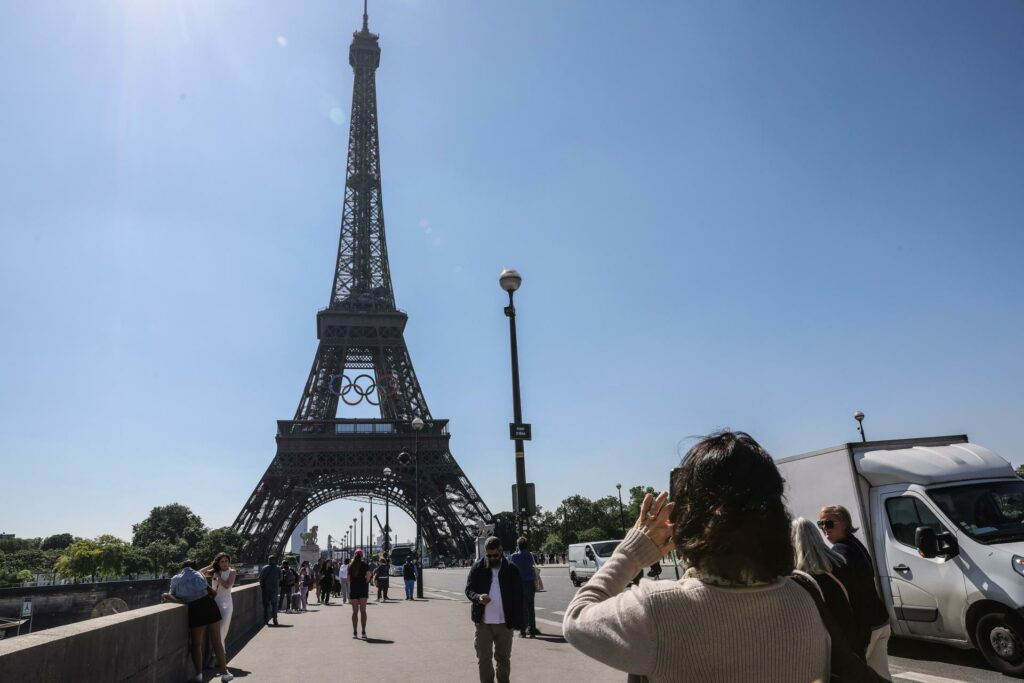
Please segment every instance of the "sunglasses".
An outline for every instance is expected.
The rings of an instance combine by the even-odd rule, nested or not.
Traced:
[[[816,523],[818,527],[823,530],[832,530],[835,526],[835,521],[828,519],[830,520],[820,520]]]
[[[499,554],[494,554],[486,553],[486,558],[490,560],[494,560],[501,559],[501,555]]]

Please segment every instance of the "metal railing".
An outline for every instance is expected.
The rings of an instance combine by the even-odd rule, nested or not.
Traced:
[[[372,419],[342,419],[312,421],[306,420],[278,420],[278,436],[312,436],[321,435],[328,436],[340,434],[355,434],[363,436],[389,436],[398,434],[411,435],[415,433],[409,422],[398,420]],[[427,421],[419,436],[448,435],[448,420]]]

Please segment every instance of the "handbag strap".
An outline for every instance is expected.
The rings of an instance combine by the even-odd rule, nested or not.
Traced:
[[[849,594],[844,584],[834,575],[830,572],[824,573],[833,580],[841,589],[848,603],[850,602]]]

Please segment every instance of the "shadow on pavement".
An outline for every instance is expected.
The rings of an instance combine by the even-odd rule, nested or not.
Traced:
[[[921,661],[937,662],[975,668],[990,671],[995,671],[978,651],[973,649],[966,650],[938,643],[919,641],[904,638],[892,637],[889,642],[888,653],[892,656]]]
[[[369,644],[394,644],[395,641],[391,640],[367,637],[364,641]]]

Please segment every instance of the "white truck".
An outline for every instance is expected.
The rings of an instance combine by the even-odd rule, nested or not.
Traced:
[[[568,555],[567,559],[570,579],[573,585],[577,587],[593,576],[603,563],[609,559],[621,540],[607,540],[584,543],[570,544],[568,548]]]
[[[977,647],[994,668],[1011,676],[1024,677],[1024,482],[1005,459],[985,448],[968,442],[966,435],[851,443],[776,461],[786,483],[787,500],[793,515],[817,520],[820,507],[837,503],[849,509],[858,535],[872,556],[894,635],[944,643],[963,648]]]

